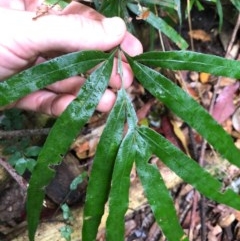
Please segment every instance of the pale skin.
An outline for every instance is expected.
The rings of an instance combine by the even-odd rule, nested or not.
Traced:
[[[119,18],[105,18],[94,10],[76,2],[72,2],[62,13],[51,12],[34,20],[33,19],[36,15],[36,10],[42,1],[36,0],[0,0],[0,23],[1,27],[0,50],[0,80],[4,80],[13,75],[36,64],[46,61],[46,57],[49,58],[63,54],[83,50],[97,50],[108,51],[116,46],[120,45],[123,50],[132,56],[142,53],[142,45],[136,38],[127,31],[124,22]],[[68,79],[62,80],[55,83],[42,90],[33,93],[19,100],[11,106],[27,110],[36,111],[55,116],[59,116],[74,98],[83,84],[85,79],[79,76],[75,76]],[[115,102],[116,96],[113,90],[121,87],[122,82],[117,71],[117,61],[115,58],[115,63],[109,84],[109,88],[106,90],[99,103],[96,109],[102,112],[106,112],[110,110]],[[123,85],[126,89],[130,86],[133,80],[133,74],[128,64],[123,58]]]

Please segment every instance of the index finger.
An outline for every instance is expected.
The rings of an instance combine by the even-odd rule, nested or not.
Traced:
[[[105,18],[105,17],[98,12],[91,8],[83,4],[75,2],[73,2],[67,6],[60,14],[77,14],[81,13],[81,15],[87,18],[88,18],[96,20],[101,20]],[[126,32],[126,34],[120,46],[122,49],[124,51],[131,56],[133,56],[141,54],[143,52],[143,48],[141,42],[133,35],[129,32]]]

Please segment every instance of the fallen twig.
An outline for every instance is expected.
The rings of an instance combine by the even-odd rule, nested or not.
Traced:
[[[20,130],[6,131],[0,130],[0,139],[4,139],[2,138],[9,139],[15,137],[24,137],[28,136],[43,135],[48,135],[50,131],[50,128],[43,128],[39,129],[24,129]]]
[[[24,192],[25,194],[27,190],[27,183],[25,179],[21,176],[18,174],[17,173],[13,167],[7,162],[6,161],[5,159],[1,158],[0,159],[0,164],[10,175],[19,185]]]

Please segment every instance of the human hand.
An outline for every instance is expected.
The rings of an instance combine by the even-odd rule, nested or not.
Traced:
[[[88,50],[92,49],[105,51],[110,50],[117,45],[121,45],[121,48],[130,55],[134,56],[142,52],[142,45],[136,38],[126,31],[125,23],[119,18],[105,18],[94,10],[76,2],[72,2],[69,6],[60,13],[56,14],[50,14],[40,17],[36,20],[32,20],[36,15],[35,10],[40,1],[22,0],[5,0],[0,2],[0,22],[6,24],[1,28],[0,49],[0,81],[34,65],[45,61],[46,57],[59,55],[65,53],[83,50]],[[56,116],[60,114],[76,96],[85,79],[79,76],[75,76],[68,79],[59,81],[42,90],[37,91],[17,101],[13,106],[24,109],[36,111]],[[99,103],[97,109],[104,112],[109,111],[112,107],[115,101],[116,97],[114,93],[111,89],[107,89]],[[123,61],[123,70],[124,88],[130,87],[133,79],[133,75],[128,64]],[[109,86],[115,89],[121,87],[121,81],[117,71],[117,63],[115,59],[115,66],[110,79]]]

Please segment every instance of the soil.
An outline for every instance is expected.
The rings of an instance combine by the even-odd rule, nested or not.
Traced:
[[[42,221],[35,240],[65,240],[60,237],[59,229],[65,222],[61,216],[60,205],[66,203],[70,206],[74,217],[79,220],[68,224],[78,231],[82,222],[79,218],[81,215],[87,183],[87,179],[72,192],[69,188],[70,184],[77,175],[84,172],[90,173],[93,156],[107,116],[97,113],[72,145],[71,149],[61,165],[57,167],[57,176],[46,189],[46,197],[42,214]],[[234,241],[240,240],[240,212],[216,203],[203,197],[190,186],[182,181],[158,160],[153,158],[152,162],[158,166],[173,197],[177,213],[182,226],[191,241]],[[219,20],[214,6],[207,3],[203,12],[193,8],[191,15],[192,29],[189,29],[189,22],[184,20],[181,28],[175,27],[187,41],[194,51],[222,56],[231,55],[237,60],[239,56],[239,45],[238,38],[233,39],[236,50],[232,49],[227,53],[227,47],[230,41],[237,20],[234,14],[224,20],[221,33],[218,32]],[[0,162],[0,241],[27,240],[26,233],[26,216],[25,207],[27,182],[30,175],[27,171],[23,176],[18,175],[10,165],[6,165],[8,156],[1,155]],[[160,103],[147,93],[135,82],[129,90],[129,94],[133,97],[135,106],[139,109],[138,114],[142,119],[147,118],[154,129],[164,135],[185,152],[189,152],[195,159],[199,159],[202,143],[201,137],[193,130],[171,113]],[[125,220],[125,241],[162,241],[166,240],[156,222],[145,197],[134,169],[131,176],[130,205]],[[206,74],[186,71],[166,72],[172,80],[184,88],[208,110],[218,78]],[[231,186],[238,192],[240,171],[223,160],[207,145],[205,150],[204,167],[224,183],[226,187]],[[240,129],[234,118],[240,120],[232,112],[221,123],[234,139],[238,147],[240,147]],[[22,142],[23,131],[15,132],[16,136],[12,136],[10,132],[8,137],[0,137],[2,150],[11,143],[18,143]],[[23,128],[33,129],[35,124],[28,124],[39,122],[40,115],[22,112],[25,119]],[[40,134],[29,134],[30,143],[41,145],[44,141],[47,132],[44,128]],[[240,104],[239,85],[232,88],[231,100],[234,104],[234,112]],[[219,96],[226,86],[234,86],[234,80],[223,78],[219,87],[218,94]],[[146,49],[150,48],[145,29],[139,35]],[[165,36],[164,43],[168,51],[177,48]],[[101,225],[97,240],[105,240],[104,225]],[[224,5],[224,11],[236,13],[230,4]],[[81,240],[79,234],[74,232],[72,240]],[[180,134],[173,129],[178,126]],[[161,48],[157,41],[156,48]],[[5,115],[2,111],[1,118]]]

